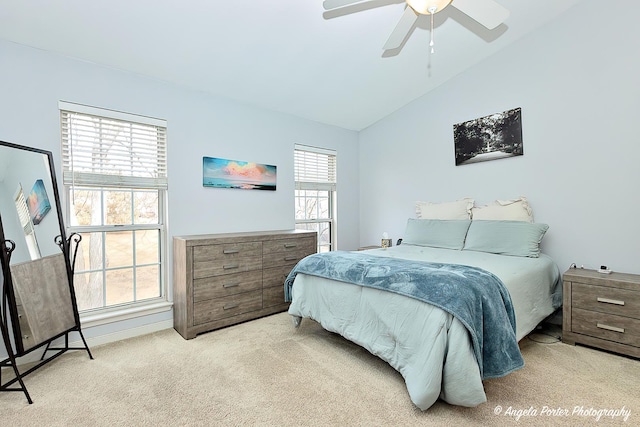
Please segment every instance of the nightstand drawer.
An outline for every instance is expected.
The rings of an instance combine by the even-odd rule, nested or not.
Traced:
[[[628,317],[636,319],[640,319],[640,292],[608,287],[582,284],[574,282],[572,288],[572,306],[578,308]]]
[[[640,347],[640,320],[626,317],[574,308],[572,312],[571,327],[573,332],[637,347]]]

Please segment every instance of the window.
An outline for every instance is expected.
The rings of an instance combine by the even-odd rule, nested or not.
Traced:
[[[336,151],[300,145],[296,145],[294,151],[295,197],[295,213],[296,229],[315,230],[318,234],[318,252],[327,252],[335,249],[336,239],[335,233],[336,227],[336,158]]]
[[[60,101],[62,145],[63,180],[70,233],[78,233],[82,237],[75,264],[74,285],[79,311],[85,311],[166,300],[164,261],[166,242],[165,204],[167,185],[166,162],[166,121],[63,102]]]

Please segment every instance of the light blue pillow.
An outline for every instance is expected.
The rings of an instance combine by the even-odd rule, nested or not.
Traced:
[[[540,254],[539,245],[549,227],[545,224],[520,221],[478,220],[472,221],[467,234],[464,246],[464,250],[469,250],[487,252],[497,254],[537,258]]]
[[[409,218],[407,224],[402,244],[406,244],[459,250],[463,248],[465,239],[471,220],[447,220],[417,219]]]

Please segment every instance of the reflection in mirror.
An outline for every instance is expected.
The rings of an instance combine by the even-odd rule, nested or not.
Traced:
[[[60,253],[60,249],[54,241],[55,237],[62,234],[59,219],[56,214],[59,208],[53,196],[54,192],[48,156],[44,154],[0,145],[0,214],[2,218],[5,236],[17,244],[11,258],[11,264],[34,260],[43,256],[47,256]],[[25,204],[28,212],[24,212]]]
[[[68,282],[66,266],[63,253],[60,253],[32,261],[11,265],[12,284],[15,290],[22,340],[25,348],[31,348],[75,326],[75,320],[73,311],[69,305],[71,298],[69,286],[60,286],[61,283]],[[59,309],[66,306],[66,309]]]
[[[27,247],[32,260],[38,259],[41,256],[36,237],[35,232],[34,224],[31,218],[24,193],[21,185],[18,185],[18,188],[14,197],[14,199],[19,220],[24,232]]]
[[[7,254],[9,273],[12,278],[11,296],[16,305],[8,303],[17,354],[23,353],[47,340],[76,326],[74,306],[66,264],[60,247],[56,242],[56,237],[63,237],[62,218],[51,164],[50,153],[0,142],[0,215],[4,238],[11,241],[13,250]],[[5,283],[10,283],[5,274]]]

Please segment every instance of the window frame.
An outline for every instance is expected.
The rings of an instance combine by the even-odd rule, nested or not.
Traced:
[[[166,121],[122,112],[60,101],[59,106],[61,126],[61,140],[63,148],[63,188],[62,197],[66,218],[70,220],[73,201],[72,191],[91,189],[102,193],[101,201],[104,197],[104,192],[121,190],[131,192],[148,190],[157,191],[158,197],[158,224],[137,224],[132,220],[132,224],[120,225],[102,223],[101,225],[80,225],[72,226],[68,220],[66,224],[67,236],[74,232],[79,234],[92,233],[107,233],[117,231],[131,231],[158,230],[159,234],[158,250],[159,296],[141,300],[103,306],[80,311],[80,317],[84,328],[163,312],[171,310],[172,304],[169,300],[168,252],[167,225],[168,221],[167,196],[166,151]],[[90,182],[96,178],[89,177],[89,182],[75,182],[73,166],[69,164],[64,148],[70,144],[65,139],[64,130],[65,113],[80,114],[100,118],[163,128],[164,134],[162,153],[158,154],[159,158],[164,154],[160,179],[142,178],[137,186],[135,178],[122,180],[118,176],[96,175],[105,178],[104,182]],[[100,210],[104,217],[107,204],[101,203]],[[104,264],[101,268],[103,277],[108,268]],[[132,261],[132,269],[138,265]],[[102,298],[106,304],[106,293]]]
[[[337,152],[333,150],[299,144],[294,144],[294,180],[295,184],[294,197],[294,208],[297,209],[298,191],[310,191],[327,192],[328,196],[328,218],[311,218],[299,219],[294,214],[294,220],[297,229],[299,225],[318,224],[318,229],[320,224],[329,223],[329,245],[323,244],[322,243],[319,235],[317,251],[322,253],[322,249],[328,246],[329,251],[336,251],[337,245]],[[317,156],[327,156],[327,162],[326,169],[324,163],[320,165],[311,163],[304,173],[299,173],[299,168],[305,164],[299,162],[301,160],[299,153],[308,153]],[[317,201],[322,197],[316,196]]]

